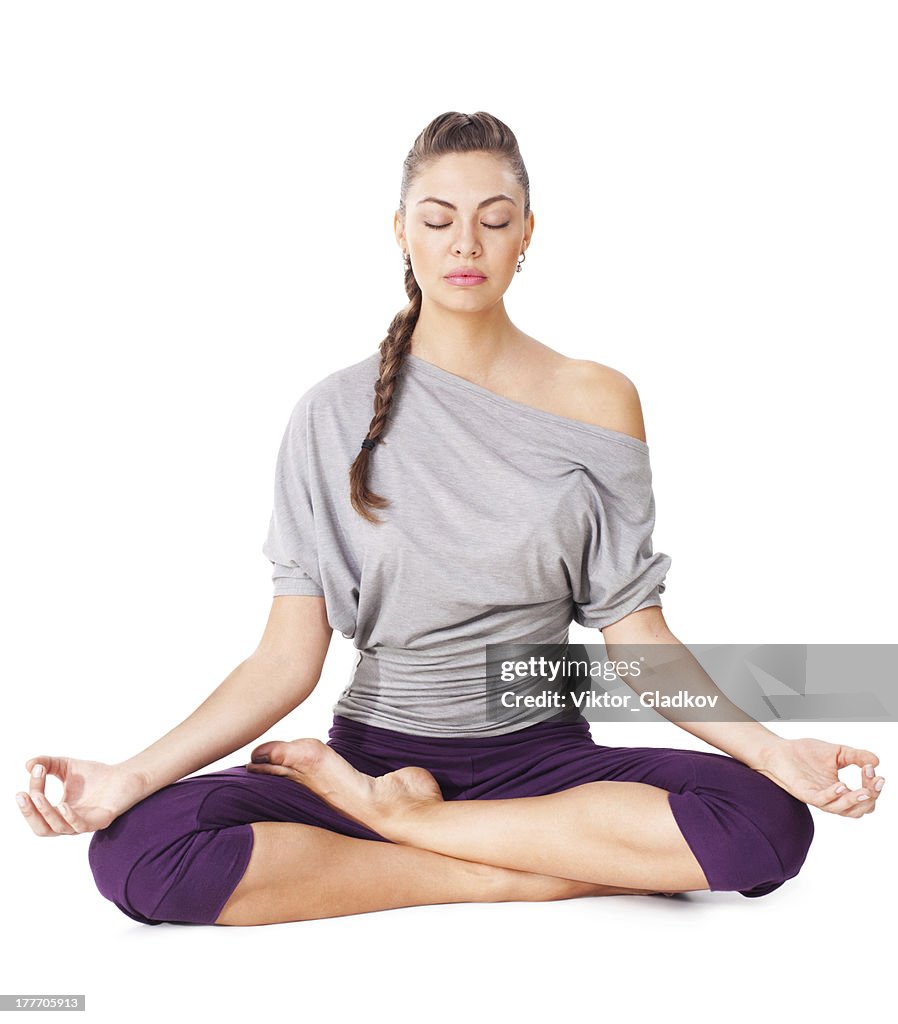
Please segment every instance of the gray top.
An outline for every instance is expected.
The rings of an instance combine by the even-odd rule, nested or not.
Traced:
[[[486,714],[485,644],[555,644],[566,650],[571,620],[600,629],[638,609],[660,605],[671,558],[651,547],[655,512],[648,444],[630,435],[540,410],[497,394],[414,355],[406,355],[384,434],[370,454],[369,487],[392,503],[375,513],[385,522],[372,525],[351,508],[348,471],[369,428],[381,357],[379,352],[329,375],[305,391],[293,408],[277,457],[273,511],[263,553],[273,565],[274,595],[323,595],[330,625],[352,640],[360,653],[333,713],[386,729],[432,736],[499,736],[558,714],[558,709],[505,711],[500,723]]]

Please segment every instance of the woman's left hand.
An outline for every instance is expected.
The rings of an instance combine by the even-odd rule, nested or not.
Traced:
[[[831,743],[811,738],[789,739],[780,737],[780,741],[767,748],[756,764],[750,765],[802,802],[839,815],[856,818],[874,811],[885,780],[875,772],[880,759],[870,751]],[[858,765],[862,771],[862,788],[852,790],[839,779],[838,771],[852,765]]]

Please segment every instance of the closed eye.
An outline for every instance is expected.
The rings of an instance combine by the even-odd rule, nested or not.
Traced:
[[[504,228],[509,226],[510,221],[500,225],[495,225],[483,224],[484,227],[495,230]],[[450,224],[436,225],[425,222],[425,226],[438,230],[450,226]]]

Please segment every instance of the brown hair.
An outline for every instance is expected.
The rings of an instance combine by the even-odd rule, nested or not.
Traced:
[[[530,214],[529,178],[514,135],[510,128],[496,117],[483,111],[467,114],[449,111],[437,116],[419,134],[404,161],[398,210],[404,217],[406,213],[405,200],[411,184],[427,163],[445,154],[477,151],[491,153],[506,159],[524,192],[524,218]],[[407,261],[404,283],[409,302],[393,319],[380,346],[381,360],[379,378],[375,384],[374,413],[370,423],[366,440],[376,442],[386,427],[396,385],[420,313],[422,293],[415,278],[413,269]],[[351,502],[354,509],[372,523],[382,522],[370,512],[372,508],[386,508],[390,501],[368,489],[367,474],[373,444],[360,449],[349,470]]]

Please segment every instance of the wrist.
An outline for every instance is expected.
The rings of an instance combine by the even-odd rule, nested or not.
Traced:
[[[751,758],[746,760],[746,764],[754,770],[764,770],[769,768],[774,758],[790,741],[786,738],[768,731],[769,735],[763,737],[753,752]]]
[[[114,766],[139,796],[141,800],[155,792],[159,788],[154,782],[148,770],[132,758],[118,763]]]

